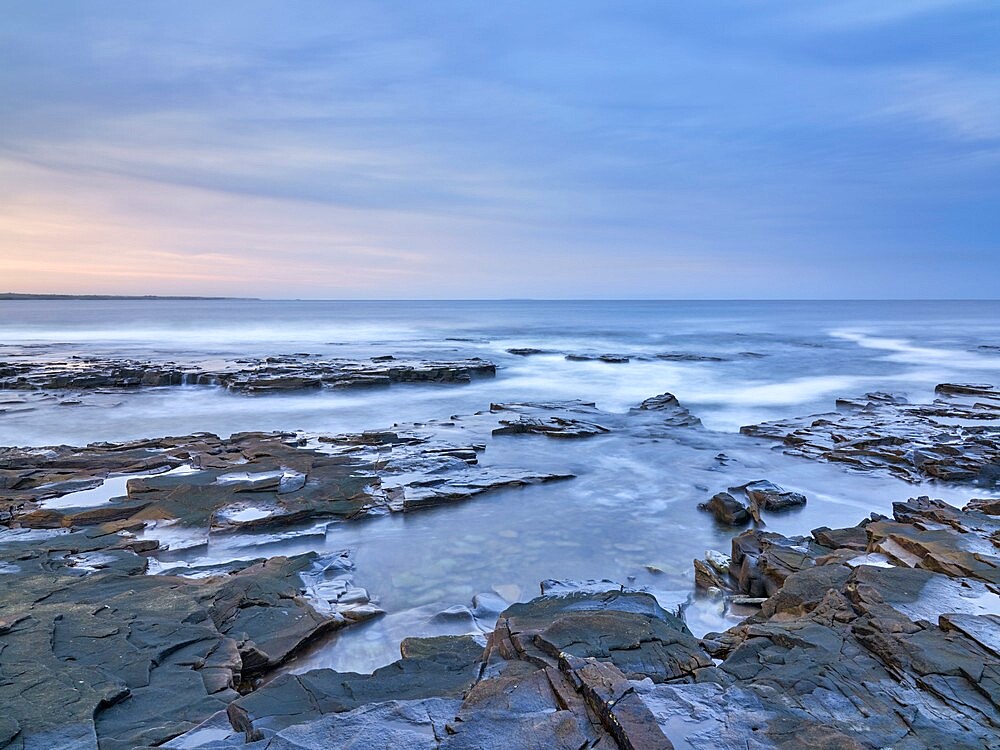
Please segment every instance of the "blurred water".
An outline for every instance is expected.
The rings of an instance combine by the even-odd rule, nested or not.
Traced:
[[[669,390],[705,422],[708,431],[683,430],[657,441],[629,431],[581,441],[555,441],[536,436],[490,437],[486,422],[459,421],[487,445],[483,464],[578,474],[572,481],[495,493],[454,507],[331,527],[317,534],[272,543],[250,536],[213,537],[208,545],[164,554],[164,565],[347,548],[355,549],[356,582],[369,588],[389,614],[320,646],[296,665],[367,670],[392,660],[402,636],[468,631],[469,622],[436,618],[434,614],[494,588],[509,598],[531,598],[544,578],[607,578],[655,590],[667,604],[685,601],[692,587],[691,560],[709,549],[727,550],[733,531],[715,526],[695,505],[728,486],[764,477],[809,496],[805,510],[770,519],[769,528],[784,533],[806,533],[817,525],[852,525],[872,511],[887,512],[894,501],[925,492],[959,503],[987,492],[939,484],[918,488],[884,476],[854,473],[842,467],[797,459],[737,433],[740,424],[831,409],[835,398],[882,389],[929,401],[939,381],[999,382],[1000,302],[315,302],[311,301],[0,301],[0,360],[91,355],[157,359],[212,366],[238,356],[308,352],[330,357],[367,357],[384,354],[432,359],[480,356],[498,362],[498,376],[464,385],[399,385],[376,389],[248,396],[197,386],[92,394],[46,400],[19,393],[0,394],[26,402],[0,405],[0,445],[74,444],[207,430],[225,435],[238,430],[285,429],[336,433],[473,414],[493,402],[586,399],[617,413],[652,395]],[[697,362],[637,359],[621,364],[565,360],[565,353],[632,355],[687,354],[722,358]],[[687,612],[691,627],[702,632],[725,624],[715,603],[703,602]],[[549,352],[522,358],[505,350],[529,346]],[[732,459],[724,465],[715,458],[721,451]]]
[[[62,358],[76,354],[147,358],[217,367],[225,358],[300,352],[348,358],[390,354],[423,358],[486,357],[499,363],[498,378],[461,387],[405,386],[369,391],[342,391],[250,398],[203,387],[152,389],[122,397],[111,395],[86,399],[100,411],[41,403],[0,413],[0,444],[78,443],[205,430],[226,434],[245,429],[300,429],[334,432],[476,411],[492,401],[585,398],[609,410],[622,410],[652,394],[671,390],[713,429],[734,430],[745,423],[828,408],[835,397],[877,389],[898,391],[917,399],[929,399],[935,383],[951,380],[1000,381],[1000,349],[978,349],[983,345],[1000,345],[1000,302],[542,302],[534,301],[390,302],[338,302],[230,300],[60,301],[0,301],[0,361],[20,356]],[[607,353],[650,356],[664,352],[723,357],[722,362],[634,361],[625,364],[567,361],[564,353]],[[507,354],[506,348],[533,347],[554,353],[525,357]]]

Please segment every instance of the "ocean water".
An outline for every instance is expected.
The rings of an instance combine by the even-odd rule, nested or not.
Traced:
[[[0,415],[0,444],[15,445],[87,442],[204,430],[225,433],[248,429],[299,429],[338,432],[475,411],[499,400],[588,399],[609,410],[621,410],[657,392],[672,391],[712,429],[733,431],[743,424],[830,408],[835,397],[887,389],[921,400],[930,399],[934,384],[951,380],[1000,381],[1000,349],[979,348],[1000,345],[1000,301],[868,302],[675,302],[553,301],[367,302],[214,300],[84,301],[0,301],[0,361],[22,355],[60,359],[73,355],[105,355],[212,365],[229,358],[301,352],[350,358],[387,354],[432,359],[482,356],[499,364],[498,377],[462,387],[414,387],[315,393],[250,399],[204,388],[151,389],[109,402],[99,417],[62,409],[57,419],[43,409]],[[721,362],[633,361],[627,364],[566,361],[564,353],[647,355],[679,353],[726,358]],[[527,357],[509,355],[507,348],[534,347],[554,353]]]
[[[809,496],[807,508],[769,520],[771,530],[804,534],[818,525],[850,525],[907,497],[927,493],[958,503],[990,491],[937,483],[917,487],[886,476],[785,456],[772,445],[737,434],[741,424],[831,410],[834,400],[880,389],[929,402],[937,382],[1000,382],[1000,302],[553,302],[531,301],[423,302],[338,302],[226,300],[64,301],[0,301],[0,361],[90,355],[152,359],[213,366],[230,358],[303,352],[353,359],[382,355],[434,359],[481,357],[498,363],[497,377],[460,385],[399,385],[374,389],[249,396],[203,386],[156,388],[133,392],[85,395],[76,406],[59,405],[57,400],[0,406],[0,445],[78,444],[199,431],[300,430],[310,434],[339,433],[474,414],[494,402],[584,399],[617,413],[667,390],[704,421],[705,431],[679,431],[669,439],[648,440],[617,433],[587,440],[557,441],[537,436],[491,438],[487,427],[468,420],[468,432],[487,442],[482,464],[575,473],[571,481],[500,492],[432,511],[332,526],[298,538],[270,541],[241,535],[163,554],[164,565],[351,548],[357,565],[355,583],[368,588],[388,614],[319,645],[294,666],[368,670],[395,659],[402,636],[467,631],[469,623],[435,616],[445,608],[468,604],[475,593],[496,590],[508,599],[530,599],[545,578],[608,579],[653,590],[667,605],[688,602],[692,586],[691,561],[709,549],[728,550],[733,530],[720,528],[695,507],[718,490],[763,477]],[[698,600],[687,608],[688,624],[697,632],[727,626],[739,614],[723,612],[718,602]],[[631,355],[627,364],[566,360],[566,353]],[[700,355],[720,361],[670,361],[653,358],[658,354]],[[522,358],[506,350],[529,346],[547,352]]]

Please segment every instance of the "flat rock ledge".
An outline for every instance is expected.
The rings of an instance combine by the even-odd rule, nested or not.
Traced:
[[[189,570],[186,575],[147,575],[148,559],[134,550],[131,538],[110,525],[77,532],[5,531],[0,546],[0,676],[0,747],[30,750],[55,748],[121,750],[158,745],[186,732],[229,704],[311,641],[330,631],[380,615],[365,591],[350,586],[351,563],[346,552],[322,557],[314,553],[231,564],[226,571]]]
[[[188,530],[192,542],[205,543],[211,534],[239,531],[260,532],[324,522],[349,521],[366,516],[414,510],[467,499],[497,489],[572,478],[572,474],[540,472],[479,466],[478,457],[486,444],[443,439],[430,432],[395,429],[316,438],[316,448],[297,433],[237,433],[226,439],[208,433],[117,443],[99,443],[84,447],[0,448],[0,524],[33,528],[84,527],[116,522],[150,530],[148,536],[156,537],[155,529],[166,526]],[[93,497],[110,477],[129,477],[124,495]],[[75,505],[78,493],[92,496]]]
[[[236,360],[220,369],[206,369],[169,362],[81,357],[75,357],[63,361],[29,360],[0,361],[0,390],[87,390],[189,385],[216,385],[241,393],[266,393],[331,387],[336,388],[383,386],[395,383],[468,383],[475,377],[493,377],[497,371],[494,363],[477,358],[447,361],[408,360],[386,355],[364,360],[319,358],[303,354]]]
[[[856,469],[883,471],[914,483],[930,479],[974,483],[991,487],[1000,486],[1000,392],[990,385],[942,384],[936,387],[937,398],[930,404],[911,404],[901,397],[885,393],[870,393],[861,399],[840,399],[835,403],[838,411],[741,427],[742,434],[779,441],[785,452],[845,464]]]

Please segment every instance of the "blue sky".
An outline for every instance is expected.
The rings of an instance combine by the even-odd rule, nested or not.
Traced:
[[[7,0],[0,32],[0,287],[21,291],[229,294],[281,297],[597,297],[628,298],[997,297],[1000,292],[1000,9],[993,0],[864,0],[719,2],[285,2],[59,2]]]

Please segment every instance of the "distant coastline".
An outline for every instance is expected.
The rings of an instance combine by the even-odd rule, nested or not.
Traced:
[[[40,294],[7,292],[9,293],[0,293],[0,300],[256,300],[260,298],[246,297],[202,296],[170,295],[110,295],[88,294]]]

